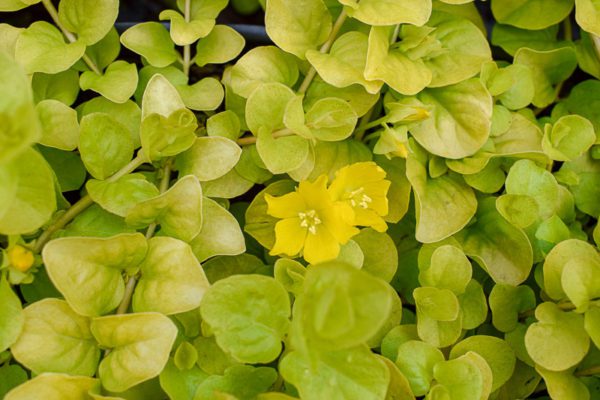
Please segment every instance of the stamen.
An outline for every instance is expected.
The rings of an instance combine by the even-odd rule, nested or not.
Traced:
[[[300,220],[300,226],[304,228],[308,228],[309,233],[316,234],[317,230],[316,226],[322,223],[321,219],[318,216],[315,210],[309,210],[305,212],[298,212],[298,216]]]

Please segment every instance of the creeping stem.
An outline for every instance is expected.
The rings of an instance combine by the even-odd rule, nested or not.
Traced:
[[[61,22],[58,13],[56,9],[50,0],[42,0],[42,2],[47,11],[58,28],[59,28],[70,43],[73,43],[77,41],[77,39],[73,33],[67,30]],[[94,72],[99,75],[103,74],[102,73],[98,66],[95,63],[85,52],[82,58],[88,67]]]
[[[47,228],[40,236],[37,240],[33,249],[35,253],[40,253],[46,243],[50,240],[52,235],[57,231],[61,229],[78,215],[94,203],[94,202],[89,195],[85,195],[78,201],[74,204],[62,215]],[[142,151],[139,151],[136,157],[129,162],[129,163],[116,173],[106,180],[108,182],[113,182],[125,175],[133,171],[138,167],[145,162],[145,158],[142,153]]]
[[[182,62],[184,74],[189,77],[189,74],[191,62],[191,48],[190,44],[185,44],[183,50],[183,62]],[[185,0],[184,11],[184,18],[186,23],[190,23],[191,5],[191,0]]]

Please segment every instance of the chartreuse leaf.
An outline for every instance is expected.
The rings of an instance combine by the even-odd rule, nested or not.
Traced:
[[[503,284],[497,284],[493,287],[489,297],[489,305],[492,312],[492,321],[495,328],[502,332],[512,332],[517,326],[519,313],[533,309],[536,304],[535,293],[530,287],[525,285],[519,286],[515,286]]]
[[[600,35],[600,4],[593,0],[575,0],[576,7],[576,11],[575,15],[577,23],[582,29],[595,35]]]
[[[331,16],[323,0],[306,0],[302,1],[284,0],[274,0],[267,2],[265,18],[266,31],[269,36],[278,47],[303,59],[307,50],[316,48],[327,40],[332,28]]]
[[[542,376],[547,387],[548,393],[552,398],[570,400],[589,400],[591,399],[589,391],[583,382],[569,371],[563,371],[557,372],[546,369],[538,365],[535,370]]]
[[[485,143],[488,139],[491,125],[492,109],[492,98],[482,83],[476,79],[471,79],[448,87],[424,90],[417,95],[417,106],[427,109],[430,114],[429,118],[409,126],[409,130],[416,140],[431,153],[445,158],[458,159],[475,154]]]
[[[101,40],[110,30],[116,21],[119,10],[119,0],[112,0],[97,2],[89,2],[78,0],[60,0],[58,12],[59,19],[66,29],[77,34],[78,39],[87,45],[91,45]]]
[[[98,96],[80,106],[79,110],[82,116],[93,113],[99,112],[108,114],[123,125],[127,127],[135,147],[136,148],[140,147],[140,142],[139,131],[141,120],[141,110],[137,104],[130,100],[124,103],[120,104],[112,102],[100,96]]]
[[[100,356],[100,350],[97,346],[89,330],[90,319],[79,315],[63,300],[48,298],[34,303],[25,308],[23,312],[25,319],[22,332],[17,341],[11,348],[13,356],[22,364],[37,374],[44,372],[59,372],[74,375],[94,376]]]
[[[117,30],[113,26],[102,39],[93,45],[86,48],[86,53],[92,60],[101,71],[116,60],[120,54],[121,46]]]
[[[25,400],[39,398],[43,398],[49,400],[90,400],[89,391],[97,387],[99,382],[98,379],[82,376],[75,376],[59,373],[43,373],[17,387],[12,390],[5,396],[4,400]]]
[[[79,73],[71,68],[67,70],[56,74],[35,73],[31,81],[31,86],[33,90],[34,98],[36,102],[46,99],[52,99],[60,101],[67,105],[71,106],[74,102],[79,92]]]
[[[488,311],[488,307],[485,294],[482,286],[477,280],[471,279],[464,292],[458,296],[458,298],[462,313],[462,329],[473,329],[479,326],[486,321]]]
[[[79,149],[83,163],[92,176],[101,180],[106,179],[118,171],[130,161],[133,155],[134,147],[130,134],[127,128],[109,115],[104,113],[93,113],[85,116],[81,120],[79,142]]]
[[[139,228],[155,223],[160,225],[162,234],[188,242],[192,240],[201,230],[203,217],[202,208],[202,188],[197,178],[192,175],[188,175],[177,181],[167,192],[155,197],[138,203],[129,209],[126,216],[126,222],[130,225]]]
[[[283,378],[295,386],[298,390],[302,399],[311,400],[329,399],[334,400],[373,400],[385,398],[390,378],[390,373],[385,363],[375,355],[365,346],[357,346],[345,350],[325,351],[314,354],[314,359],[298,351],[289,352],[284,356],[279,365],[279,369]]]
[[[112,350],[100,363],[98,373],[103,385],[108,391],[121,392],[159,375],[167,363],[170,351],[174,343],[177,333],[177,328],[169,318],[161,314],[148,312],[131,314],[116,315],[94,318],[91,324],[91,332],[101,346]]]
[[[62,231],[60,231],[59,237],[74,236],[103,237],[108,237],[123,233],[135,233],[135,230],[127,225],[123,218],[109,212],[97,205],[92,205],[80,214]]]
[[[25,8],[36,3],[40,1],[41,0],[6,0],[2,0],[0,3],[0,11],[4,12],[9,11],[17,11],[21,9]]]
[[[419,280],[422,285],[436,287],[440,289],[449,289],[457,295],[463,294],[472,276],[472,267],[462,250],[454,246],[448,245],[444,245],[434,250],[429,267],[420,271]]]
[[[375,231],[374,229],[369,228],[365,228],[357,235],[353,237],[352,241],[358,244],[364,257],[362,265],[362,270],[382,279],[387,282],[390,282],[396,273],[398,266],[398,253],[393,240],[388,234]]]
[[[0,165],[9,161],[21,153],[42,136],[41,130],[35,112],[32,93],[28,79],[23,70],[16,62],[0,51],[0,91],[4,94],[0,98],[0,124],[3,128],[0,132]]]
[[[218,281],[206,292],[201,305],[201,313],[204,321],[209,324],[215,335],[218,345],[240,362],[253,363],[267,363],[277,358],[283,348],[281,342],[288,328],[290,311],[290,304],[288,294],[282,286],[274,278],[258,275],[240,275],[229,277]]]
[[[42,72],[50,74],[58,73],[68,69],[83,56],[86,46],[84,42],[78,41],[69,44],[65,43],[63,36],[57,28],[47,22],[42,21],[38,21],[33,23],[20,34],[16,44],[15,55],[15,59],[24,66],[27,73]]]
[[[214,336],[208,337],[200,336],[194,340],[193,345],[197,352],[198,356],[197,364],[202,370],[211,375],[223,375],[227,369],[231,366],[238,364],[238,363],[231,355],[224,352],[218,345]]]
[[[42,136],[38,142],[42,145],[68,151],[76,149],[79,143],[79,125],[76,111],[57,100],[48,99],[40,102],[36,105],[36,110],[40,119],[42,130]]]
[[[167,117],[154,113],[149,115],[142,120],[140,135],[142,147],[146,156],[151,160],[156,160],[162,158],[176,155],[190,148],[193,144],[196,138],[195,133],[197,126],[197,121],[193,112],[185,108],[181,108],[171,114]]]
[[[197,389],[193,400],[211,400],[218,397],[224,399],[254,399],[260,393],[266,392],[275,382],[278,377],[277,373],[273,368],[265,367],[255,367],[247,365],[237,365],[229,368],[225,371],[223,376],[217,375],[212,375],[202,382]]]
[[[295,97],[294,92],[284,84],[274,82],[261,84],[256,88],[248,98],[246,105],[246,122],[250,131],[257,135],[260,128],[265,128],[270,132],[274,130],[284,128],[284,122],[283,120],[287,104]]]
[[[197,388],[209,375],[197,367],[186,370],[180,370],[174,363],[173,359],[169,359],[169,360],[165,367],[160,374],[159,378],[161,387],[171,399],[178,400],[193,400]]]
[[[600,307],[591,307],[585,312],[584,321],[584,327],[586,331],[589,335],[592,341],[597,347],[600,342]]]
[[[473,400],[477,400],[481,399],[484,392],[484,376],[478,365],[467,354],[454,359],[437,363],[433,369],[433,376],[438,383],[432,387],[426,399]]]
[[[494,16],[498,22],[515,26],[522,29],[534,30],[546,28],[559,22],[569,15],[573,8],[574,0],[569,0],[492,0],[492,11]]]
[[[357,120],[357,115],[349,104],[344,100],[332,97],[319,100],[313,104],[306,114],[306,125],[314,137],[323,141],[339,141],[345,139],[353,133]]]
[[[561,172],[570,173],[574,173],[577,177],[577,181],[569,184],[569,188],[574,198],[576,207],[581,211],[596,218],[600,213],[600,204],[597,200],[600,193],[600,161],[592,158],[589,152],[570,162],[565,162],[561,168]]]
[[[479,201],[478,211],[475,216],[475,222],[455,236],[461,244],[465,253],[476,261],[493,279],[497,283],[517,285],[526,280],[529,275],[533,261],[533,254],[531,245],[525,233],[505,220],[495,208],[495,198],[487,198]]]
[[[0,23],[0,36],[2,40],[0,44],[0,51],[6,53],[9,57],[14,59],[16,43],[18,37],[24,28],[15,27],[6,23]]]
[[[299,74],[298,66],[293,56],[286,53],[274,46],[261,46],[253,49],[244,54],[232,68],[230,73],[229,84],[235,93],[247,99],[253,91],[263,83],[274,82],[278,82],[290,87],[297,81]]]
[[[189,45],[195,42],[199,39],[209,34],[215,25],[215,20],[211,18],[196,19],[189,21],[186,20],[182,14],[174,10],[163,10],[159,16],[160,20],[170,20],[170,36],[174,43],[180,46]]]
[[[598,267],[598,254],[594,247],[588,243],[577,239],[570,239],[558,243],[548,254],[543,265],[543,283],[545,293],[551,298],[555,300],[561,300],[567,297],[566,288],[563,287],[563,275],[569,286],[569,294],[577,296],[576,292],[581,291],[584,296],[586,291],[585,280],[595,277],[595,271]],[[589,265],[588,276],[583,275],[584,282],[576,282],[583,277],[577,272],[586,270],[585,264]],[[576,274],[572,277],[567,277],[568,274]],[[592,279],[592,282],[586,282],[592,284],[591,289],[594,283]]]
[[[70,237],[57,239],[50,242],[45,246],[42,255],[49,276],[56,287],[63,295],[71,307],[79,314],[86,316],[95,316],[105,314],[116,308],[122,298],[124,291],[124,283],[121,275],[123,270],[137,267],[145,257],[147,250],[147,244],[143,235],[136,233],[134,234],[122,234],[106,238]]]
[[[210,77],[202,79],[192,85],[177,85],[177,89],[181,96],[183,101],[187,107],[193,110],[203,111],[214,110],[220,105],[224,97],[224,92],[223,87],[217,79]]]
[[[546,124],[542,145],[546,154],[552,159],[558,161],[570,161],[578,157],[588,150],[596,141],[596,137],[593,124],[588,120],[578,115],[568,115],[560,118],[552,125]]]
[[[205,197],[202,203],[202,211],[203,219],[202,228],[199,234],[194,237],[190,243],[194,253],[200,262],[217,255],[235,255],[243,253],[246,249],[245,240],[238,222],[232,214],[216,202],[210,199]]]
[[[536,364],[551,371],[563,371],[579,363],[587,353],[590,345],[590,339],[584,329],[584,320],[583,316],[570,312],[563,312],[556,304],[549,302],[539,304],[535,311],[535,316],[538,321],[529,326],[525,335],[525,345],[528,353]]]
[[[416,214],[416,239],[424,243],[431,243],[439,241],[461,230],[476,212],[477,204],[473,190],[469,187],[459,175],[453,174],[448,174],[435,178],[429,177],[426,166],[428,159],[427,153],[417,144],[413,142],[414,153],[410,153],[406,164],[406,175],[414,190]]]
[[[244,37],[233,29],[225,25],[216,25],[209,34],[197,43],[195,61],[198,66],[204,66],[208,64],[223,64],[233,59],[239,55],[243,49],[245,44]]]
[[[156,67],[165,67],[171,64],[177,60],[178,54],[166,28],[161,24],[157,22],[144,22],[133,26],[125,31],[121,36],[121,42],[125,47],[142,56],[152,65]]]
[[[532,70],[534,81],[535,94],[532,103],[537,107],[545,107],[555,101],[557,95],[556,90],[556,86],[571,76],[577,65],[577,61],[575,51],[572,47],[564,47],[546,51],[538,51],[527,48],[522,48],[517,51],[514,57],[514,63],[528,66]]]
[[[376,81],[368,80],[364,75],[367,59],[369,44],[369,38],[364,33],[356,31],[350,31],[340,36],[333,44],[328,54],[324,54],[316,50],[308,50],[306,53],[306,58],[316,70],[321,78],[327,83],[338,88],[344,88],[354,84],[358,84],[364,87],[369,94],[377,94],[383,85],[383,81]],[[387,51],[387,41],[384,49]]]
[[[390,379],[386,396],[386,400],[394,399],[401,400],[415,400],[415,397],[412,391],[408,380],[407,379],[392,361],[382,356],[377,356],[387,367],[390,373]]]
[[[132,306],[134,312],[155,311],[167,315],[185,312],[197,308],[209,285],[208,281],[200,264],[195,257],[190,246],[186,243],[170,237],[154,237],[148,241],[148,251],[144,260],[140,266],[141,276],[133,295]]]
[[[27,149],[0,169],[0,179],[1,183],[0,192],[0,234],[15,235],[27,233],[37,230],[50,219],[57,206],[54,185],[54,175],[49,165],[39,153],[32,149]]]
[[[530,226],[538,220],[539,210],[538,204],[534,198],[525,194],[506,194],[499,196],[496,200],[496,207],[499,213],[509,222],[515,226],[522,229]]]
[[[240,135],[241,125],[238,117],[232,110],[227,110],[213,115],[206,120],[206,128],[208,136],[224,137],[235,141]]]
[[[246,179],[238,173],[236,169],[233,169],[221,177],[214,180],[202,182],[205,196],[210,197],[215,197],[225,199],[231,199],[242,195],[252,188],[254,184],[253,182]]]
[[[3,306],[0,312],[0,352],[5,350],[11,346],[16,342],[23,328],[25,319],[20,300],[10,287],[6,279],[3,275],[0,279],[0,302]]]
[[[116,103],[124,103],[132,96],[136,89],[138,81],[137,69],[135,64],[131,64],[124,61],[115,61],[108,66],[103,75],[99,75],[92,71],[83,72],[80,78],[80,85],[83,90],[92,90],[107,98],[107,99]]]
[[[193,146],[178,156],[176,160],[176,165],[180,175],[183,176],[190,174],[194,175],[201,181],[207,181],[216,179],[223,176],[235,166],[240,158],[242,150],[233,140],[223,137],[197,137]]]
[[[433,287],[419,287],[413,292],[418,314],[432,318],[439,321],[453,321],[457,319],[459,315],[459,303],[455,294],[448,289],[440,289]]]
[[[590,300],[600,297],[600,255],[596,254],[596,256],[586,258],[579,256],[567,262],[564,266],[561,278],[561,285],[567,296],[576,307],[576,312],[583,312],[588,309]]]
[[[274,269],[274,277],[278,282],[282,284],[285,289],[297,296],[302,293],[304,281],[306,273],[306,269],[300,262],[293,260],[284,258],[280,258],[275,262]]]
[[[130,209],[139,203],[146,201],[159,195],[159,191],[155,185],[148,181],[144,175],[137,173],[124,175],[115,181],[101,181],[93,179],[88,180],[86,184],[86,188],[91,198],[99,205],[106,210],[121,217],[125,217]]]
[[[432,7],[431,1],[427,0],[409,0],[398,2],[391,0],[339,0],[343,5],[347,6],[346,9],[349,15],[354,18],[369,25],[394,25],[404,23],[420,26],[426,23],[430,16]]]
[[[388,318],[392,309],[393,300],[391,288],[382,280],[346,264],[333,261],[327,263],[323,263],[308,270],[304,282],[304,289],[298,309],[299,317],[295,318],[294,330],[301,333],[314,348],[341,349],[353,347],[366,342],[376,334]]]
[[[29,378],[27,372],[20,366],[16,364],[6,364],[2,367],[0,367],[0,396],[4,396],[12,389],[26,382]]]
[[[396,364],[408,381],[415,396],[422,396],[426,395],[430,388],[431,383],[433,380],[433,369],[436,364],[445,360],[443,353],[440,350],[428,343],[416,340],[409,340],[399,345],[397,353]]]
[[[450,353],[450,358],[455,359],[471,351],[480,355],[487,363],[491,369],[493,377],[493,381],[491,390],[494,391],[506,383],[512,375],[515,367],[516,359],[514,352],[506,342],[496,337],[483,335],[476,335],[469,337],[454,345]]]

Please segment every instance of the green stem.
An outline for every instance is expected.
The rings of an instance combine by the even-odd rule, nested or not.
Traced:
[[[587,376],[600,375],[600,365],[596,365],[596,366],[591,367],[578,371],[576,371],[574,375],[577,376]]]
[[[567,41],[572,41],[573,37],[573,34],[572,23],[569,15],[567,18],[563,20],[564,39]]]
[[[125,314],[129,307],[136,284],[138,279],[136,275],[133,275],[128,278],[122,300],[117,309],[116,314]],[[166,161],[162,171],[163,174],[159,186],[159,190],[161,194],[168,190],[170,180],[172,163],[173,160],[169,157]],[[153,223],[148,226],[145,237],[148,241],[154,235],[157,225],[156,223]]]
[[[41,0],[44,6],[51,17],[53,21],[70,43],[73,43],[77,41],[77,39],[73,33],[67,30],[61,22],[59,17],[58,12],[50,0]],[[102,72],[99,68],[94,62],[88,55],[84,53],[82,58],[89,68],[98,75],[102,75]]]
[[[183,50],[183,71],[185,75],[189,77],[189,74],[191,62],[190,63],[191,57],[191,47],[189,44],[185,44]],[[190,22],[191,6],[191,0],[185,0],[184,10],[184,14],[185,22],[188,23]]]
[[[255,144],[257,140],[257,136],[246,136],[248,137],[244,137],[237,139],[237,144],[241,146],[245,146]],[[293,131],[287,128],[286,128],[279,130],[272,133],[273,138],[277,138],[287,136],[291,136],[295,134]]]
[[[341,28],[347,17],[346,9],[343,9],[334,24],[331,32],[327,40],[321,47],[319,51],[324,54],[328,52],[336,38]],[[312,81],[316,75],[316,70],[311,64],[311,66],[299,88],[297,94],[304,94],[307,90],[312,82]]]
[[[61,229],[78,215],[94,203],[94,202],[89,195],[85,195],[78,201],[74,204],[62,215],[47,228],[40,236],[37,240],[33,249],[34,253],[40,253],[45,245],[51,238],[55,232]],[[144,163],[144,157],[141,150],[139,151],[136,157],[120,170],[105,181],[109,182],[113,182],[125,175],[135,170],[139,166]]]

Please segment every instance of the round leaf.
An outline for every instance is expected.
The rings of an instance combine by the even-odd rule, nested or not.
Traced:
[[[83,72],[80,78],[80,85],[83,90],[92,90],[100,94],[109,100],[118,103],[124,103],[133,95],[136,89],[138,81],[137,69],[135,64],[131,64],[124,61],[116,61],[108,66],[103,75],[99,75],[92,71]]]
[[[7,400],[23,400],[39,398],[43,398],[46,400],[85,400],[89,399],[89,391],[98,386],[98,380],[90,377],[75,376],[59,373],[43,373],[10,391],[4,399]]]
[[[49,99],[40,102],[35,106],[42,126],[42,138],[38,141],[42,145],[68,151],[76,149],[79,143],[79,125],[76,111],[57,100]]]
[[[192,174],[196,176],[200,181],[207,181],[216,179],[223,176],[235,166],[240,158],[242,151],[240,147],[233,140],[223,137],[207,137],[197,137],[192,147],[177,157],[176,164],[181,176]]]
[[[125,31],[121,36],[121,42],[124,46],[147,59],[150,64],[156,67],[165,67],[176,61],[178,56],[168,32],[164,26],[157,22],[144,22],[133,26]]]
[[[16,342],[22,330],[25,319],[20,300],[10,287],[5,277],[0,278],[0,303],[4,306],[0,310],[0,351],[3,351],[7,349]]]
[[[119,0],[107,0],[92,2],[81,0],[60,0],[58,12],[59,19],[66,29],[77,34],[78,39],[87,45],[91,45],[101,40],[110,30],[116,21],[119,10]]]
[[[306,114],[306,125],[315,138],[324,141],[339,141],[345,139],[351,135],[357,122],[357,116],[353,109],[346,101],[336,98],[325,98],[315,102]]]
[[[196,46],[196,52],[195,61],[198,66],[202,67],[208,64],[223,64],[237,57],[243,49],[245,45],[245,38],[233,29],[225,25],[216,25],[208,35],[198,42]]]

